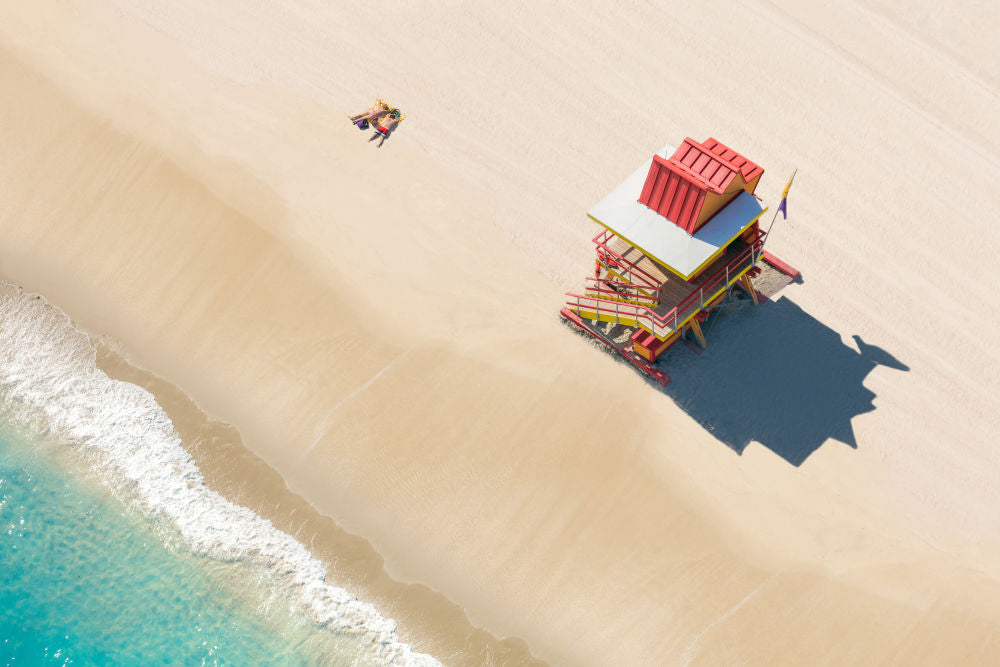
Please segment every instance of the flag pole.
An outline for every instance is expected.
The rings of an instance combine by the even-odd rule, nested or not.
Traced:
[[[782,194],[782,199],[772,218],[760,248],[762,253],[764,246],[770,238],[770,234],[778,213],[781,212],[786,220],[787,219],[786,202],[790,187],[797,172],[797,167],[793,172],[786,185]]]
[[[777,216],[780,210],[776,210],[772,219],[765,234],[764,240],[761,245],[761,249],[763,246],[767,241],[770,237],[770,233]]]

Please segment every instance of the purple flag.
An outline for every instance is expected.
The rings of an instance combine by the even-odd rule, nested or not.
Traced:
[[[796,172],[797,174],[797,169],[796,169],[788,181],[782,194],[782,199],[778,207],[778,211],[782,213],[784,219],[787,219],[787,197]]]

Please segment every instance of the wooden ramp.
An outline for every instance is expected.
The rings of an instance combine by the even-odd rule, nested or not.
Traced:
[[[654,308],[639,303],[637,299],[626,299],[617,294],[607,294],[595,289],[584,294],[568,293],[567,307],[584,319],[638,327],[663,340],[682,328],[691,318],[724,297],[730,286],[740,280],[744,274],[754,267],[757,244],[748,245],[736,241],[696,278],[686,281],[672,273],[653,290],[661,294],[658,305]],[[634,251],[631,257],[638,261],[646,258],[655,269],[659,265],[639,251],[625,244],[626,248]],[[666,270],[659,266],[659,272],[662,276]],[[623,258],[624,254],[614,250]]]
[[[653,279],[657,285],[667,281],[674,274],[641,251],[615,235],[607,243],[608,248],[619,255],[625,260],[638,268]]]

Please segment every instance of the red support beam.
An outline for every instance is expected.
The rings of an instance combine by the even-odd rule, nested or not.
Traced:
[[[762,259],[772,265],[774,268],[795,280],[799,278],[801,274],[798,270],[776,257],[772,254],[765,250],[762,253]]]

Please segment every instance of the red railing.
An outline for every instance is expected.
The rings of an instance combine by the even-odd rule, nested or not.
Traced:
[[[619,254],[606,245],[615,235],[612,231],[604,229],[593,238],[593,242],[606,253],[614,257],[622,264],[627,267],[625,271],[618,271],[623,274],[628,273],[624,277],[630,281],[634,279],[633,273],[637,273],[641,277],[644,284],[639,286],[654,291],[658,291],[661,282],[647,272],[625,259]]]
[[[729,279],[732,274],[740,275],[742,264],[749,262],[746,267],[748,269],[756,263],[758,258],[755,254],[759,250],[759,246],[756,242],[738,255],[734,260],[718,271],[706,281],[700,285],[698,292],[693,292],[676,306],[674,310],[683,311],[693,306],[696,293],[699,297],[699,307],[704,308],[704,296],[707,291],[710,296],[716,291],[721,280],[724,289],[737,278]]]
[[[662,339],[677,330],[678,322],[683,323],[691,315],[705,307],[706,293],[710,301],[720,289],[725,289],[759,260],[762,232],[753,243],[744,250],[733,260],[702,283],[670,311],[661,316],[646,306],[607,300],[597,297],[568,293],[571,300],[566,302],[567,306],[576,307],[578,313],[583,309],[599,314],[614,315],[616,323],[621,323],[622,318],[633,321],[638,325]]]
[[[651,308],[655,308],[659,303],[658,298],[641,293],[635,284],[619,282],[605,279],[586,277],[587,284],[585,288],[588,292],[595,292],[608,295],[607,298],[611,300],[622,299],[629,301],[638,301]]]
[[[669,326],[654,312],[647,307],[615,301],[606,300],[590,296],[568,293],[571,299],[564,304],[583,316],[584,311],[596,313],[596,319],[601,319],[601,315],[613,315],[615,324],[627,323],[642,327],[662,339],[676,330],[676,312],[672,314],[673,326]]]

